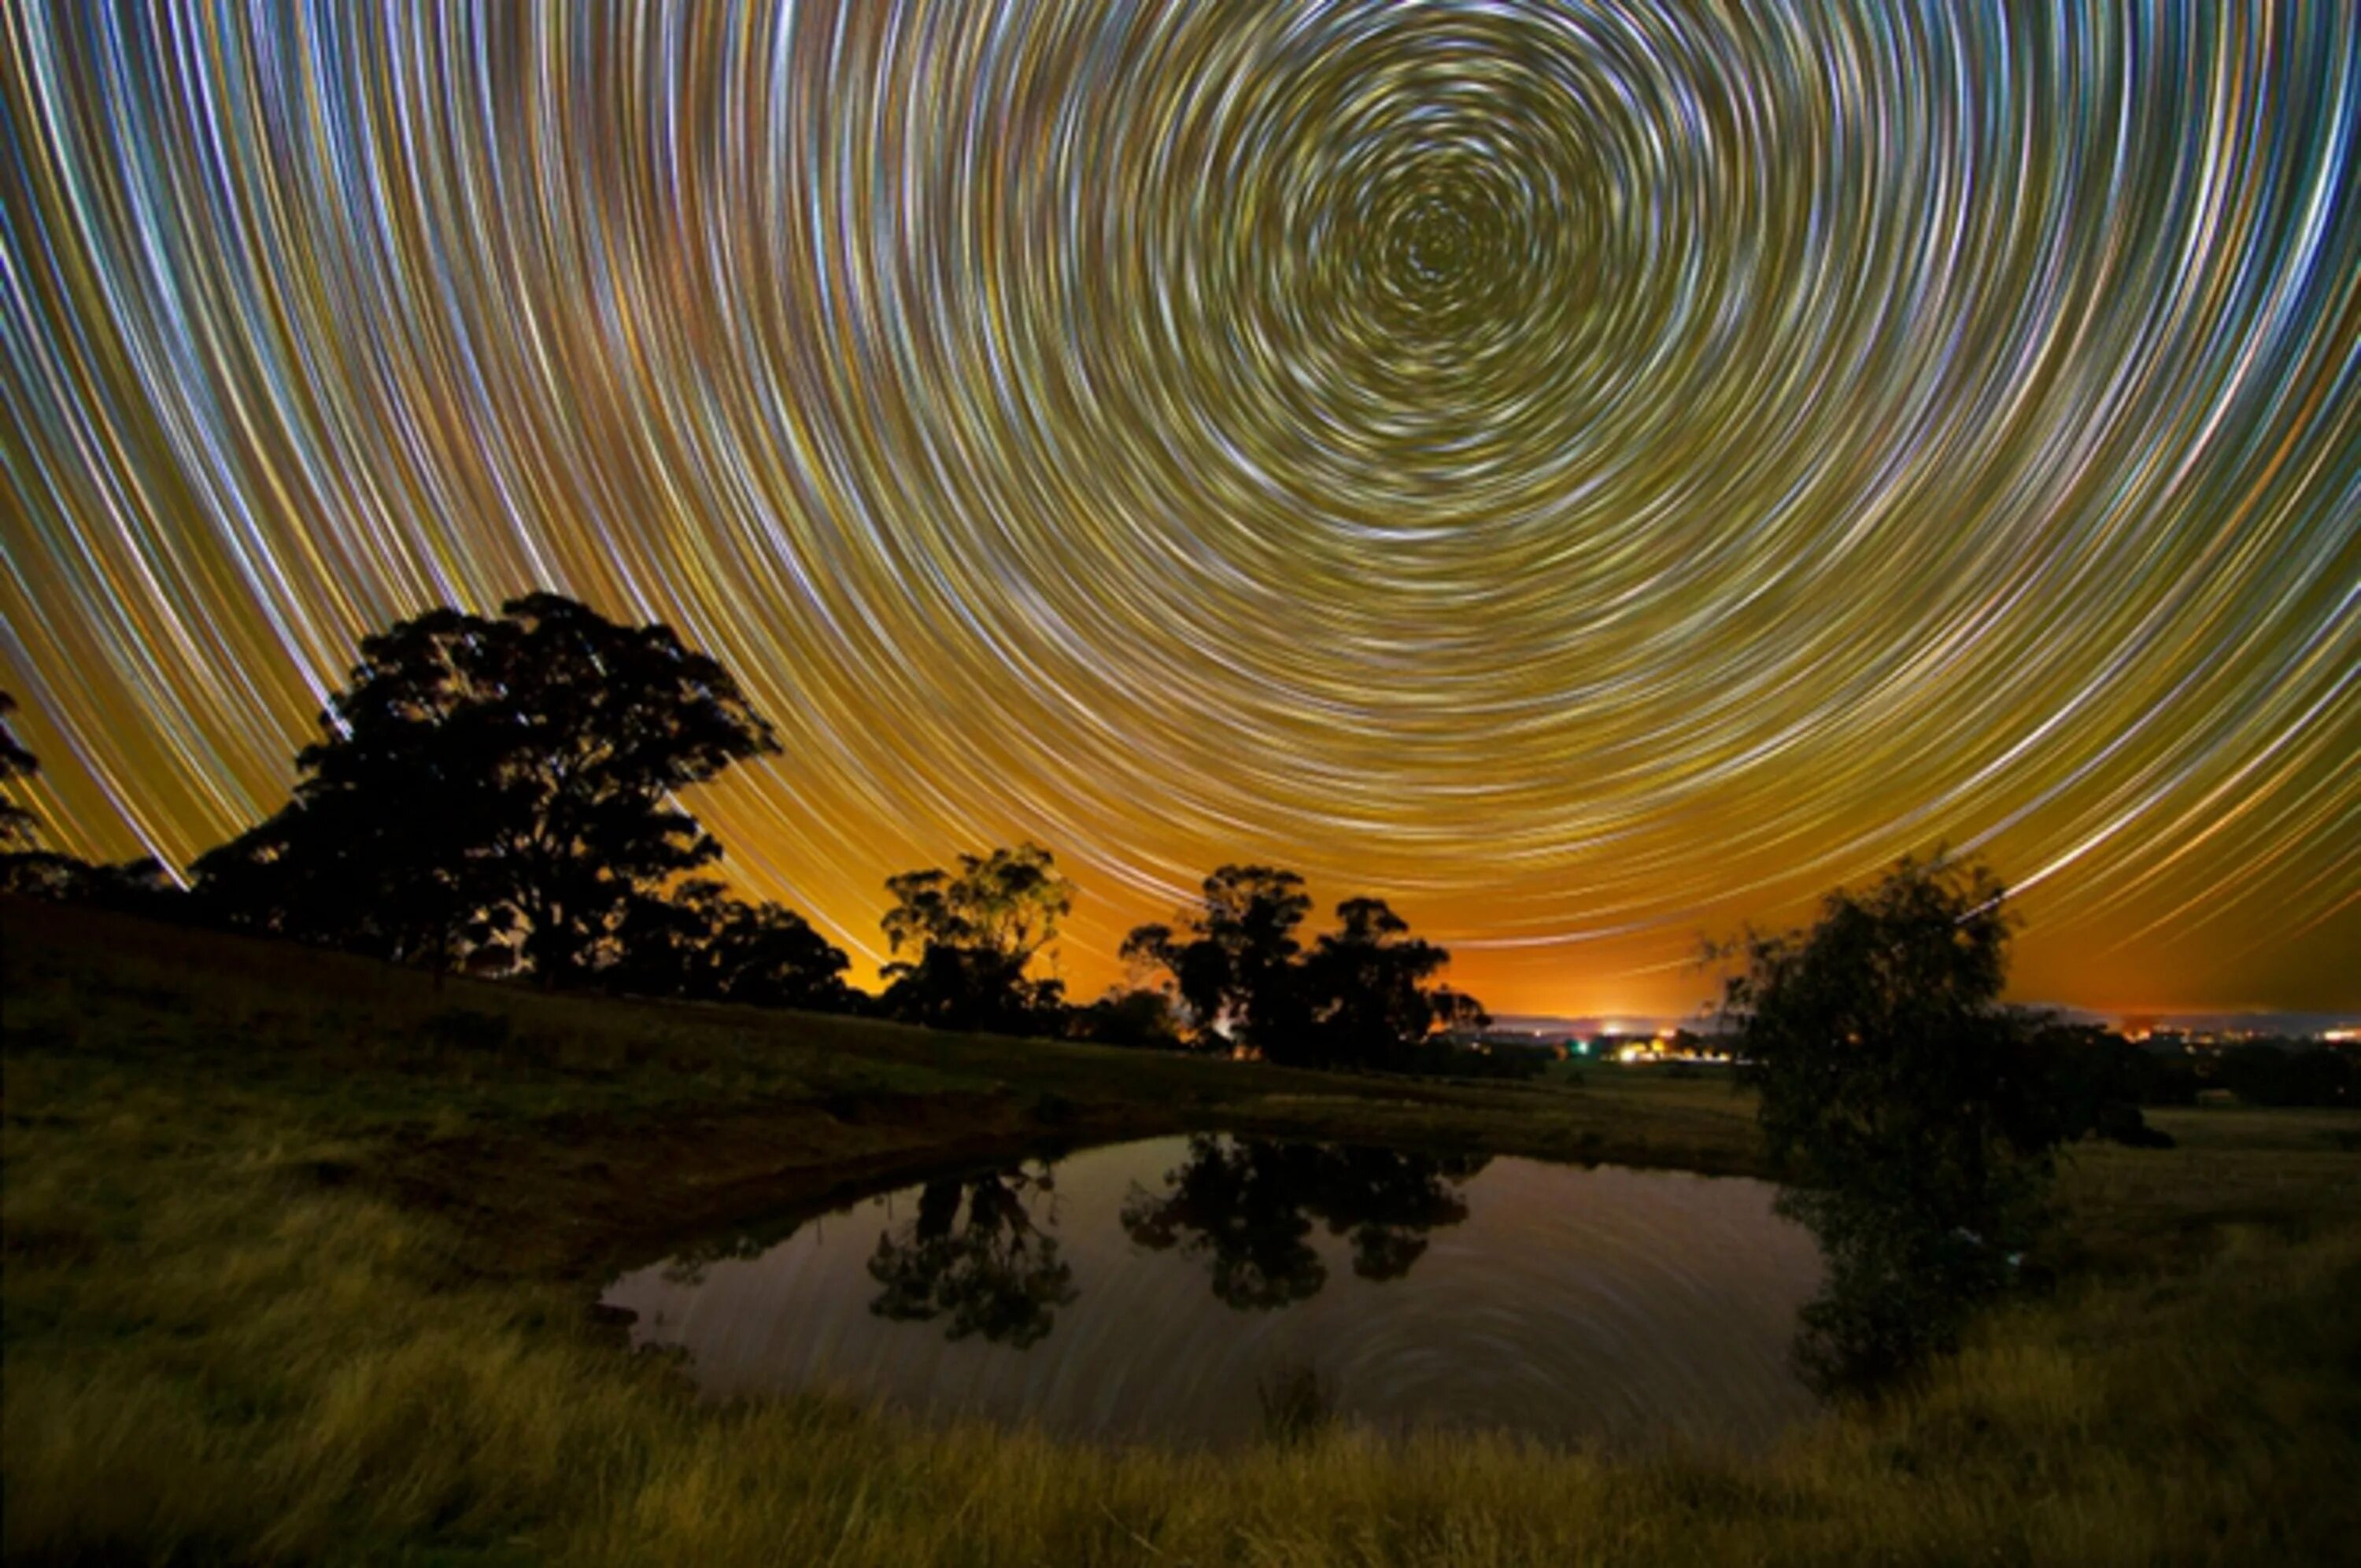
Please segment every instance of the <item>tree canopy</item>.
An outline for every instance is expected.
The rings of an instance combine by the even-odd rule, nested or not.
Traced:
[[[1463,998],[1439,991],[1430,982],[1449,963],[1449,954],[1437,945],[1409,936],[1410,926],[1381,899],[1356,896],[1337,905],[1338,930],[1320,936],[1304,965],[1312,1025],[1309,1056],[1323,1064],[1331,1062],[1385,1068],[1412,1068],[1443,1012],[1455,1009]]]
[[[1831,1267],[1825,1295],[1806,1310],[1802,1360],[1824,1385],[1876,1384],[1954,1344],[1966,1310],[2002,1289],[2044,1222],[2053,1149],[2070,1131],[2049,1086],[2041,1021],[2001,1006],[2010,923],[1999,879],[1978,863],[1904,860],[1868,891],[1830,894],[1811,928],[1746,940],[1742,969],[1726,981],[1725,1005],[1770,1153],[1793,1182],[1781,1206],[1818,1233]]]
[[[1131,931],[1121,950],[1127,960],[1165,970],[1191,1017],[1200,1043],[1216,1036],[1266,1051],[1284,1054],[1290,1043],[1302,1038],[1309,1022],[1295,966],[1302,947],[1295,933],[1312,905],[1300,874],[1267,866],[1227,864],[1204,878],[1200,904],[1179,912],[1175,925],[1146,924]]]
[[[62,902],[84,903],[151,916],[177,916],[180,894],[161,862],[148,856],[114,865],[97,864],[44,847],[38,817],[4,792],[9,784],[38,775],[38,759],[19,741],[5,718],[18,707],[12,695],[0,690],[0,892]]]
[[[895,903],[880,922],[895,953],[910,955],[886,966],[883,1006],[894,1017],[941,1028],[1024,1034],[1058,1033],[1063,1015],[1061,981],[1028,973],[1037,956],[1052,941],[1075,896],[1075,885],[1058,872],[1051,852],[1029,842],[982,855],[961,854],[955,872],[932,868],[898,874],[885,883]]]
[[[613,960],[600,974],[608,984],[642,994],[829,1012],[851,1011],[861,999],[841,978],[850,964],[846,953],[825,939],[799,913],[774,902],[750,903],[730,897],[719,882],[696,878],[662,895],[642,896],[631,903],[616,927]]]
[[[1337,928],[1319,937],[1307,953],[1297,933],[1312,905],[1298,874],[1263,865],[1224,865],[1204,879],[1200,904],[1179,912],[1173,923],[1137,927],[1123,946],[1126,960],[1165,972],[1193,1023],[1198,1044],[1243,1044],[1271,1060],[1298,1065],[1411,1069],[1430,1064],[1429,1042],[1437,1025],[1463,1025],[1484,1015],[1475,1000],[1433,983],[1450,959],[1444,948],[1411,936],[1409,925],[1380,898],[1351,897],[1336,905]]]
[[[470,946],[513,933],[534,972],[552,981],[581,976],[609,958],[612,937],[636,903],[666,882],[718,860],[721,846],[675,801],[676,791],[714,778],[734,762],[778,749],[771,729],[717,661],[685,646],[666,626],[620,626],[572,599],[540,592],[504,603],[497,619],[437,608],[364,640],[348,684],[318,717],[322,739],[300,753],[293,800],[275,817],[196,862],[200,891],[230,922],[439,966]]]

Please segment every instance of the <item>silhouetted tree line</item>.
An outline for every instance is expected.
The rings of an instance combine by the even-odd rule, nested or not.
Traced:
[[[2169,1092],[2176,1094],[2224,1088],[2248,1103],[2268,1106],[2348,1106],[2361,1101],[2361,1059],[2351,1050],[2302,1043],[2255,1041],[2224,1047],[2202,1071],[2188,1064],[2178,1064],[2163,1077]]]
[[[2264,1106],[2348,1106],[2361,1102],[2361,1053],[2321,1043],[2283,1037],[2249,1040],[2196,1053],[2160,1054],[2094,1025],[2056,1025],[2051,1032],[2058,1092],[2074,1102],[2103,1134],[2125,1123],[2125,1107],[2191,1106],[2208,1091],[2228,1091],[2245,1103]]]
[[[1298,934],[1312,904],[1297,873],[1266,866],[1226,865],[1204,879],[1200,903],[1180,911],[1172,924],[1146,924],[1131,931],[1122,949],[1127,960],[1165,974],[1183,1006],[1192,1045],[1238,1047],[1277,1062],[1312,1067],[1356,1066],[1395,1069],[1440,1069],[1449,1066],[1453,1048],[1438,1031],[1481,1027],[1489,1021],[1476,1001],[1433,981],[1449,959],[1445,949],[1410,936],[1407,924],[1379,898],[1352,897],[1336,905],[1337,928],[1305,948]]]
[[[1220,866],[1170,922],[1137,927],[1121,948],[1138,983],[1078,1006],[1040,966],[1077,894],[1049,850],[1028,842],[890,877],[883,930],[893,954],[877,997],[847,984],[848,957],[792,908],[733,897],[711,873],[724,848],[680,802],[683,792],[781,746],[725,668],[660,624],[625,627],[566,597],[537,592],[507,602],[493,618],[437,607],[364,640],[346,685],[328,700],[285,808],[192,863],[186,893],[154,858],[99,866],[42,847],[35,814],[0,792],[0,890],[302,940],[442,971],[529,974],[540,984],[686,999],[878,1014],[927,1026],[1253,1055],[1291,1065],[1490,1075],[1512,1063],[1454,1043],[1489,1022],[1478,1002],[1439,982],[1449,958],[1377,897],[1344,899],[1329,932],[1306,934],[1312,902],[1296,872],[1257,863]],[[2005,1056],[2053,1141],[2094,1133],[2133,1143],[2156,1142],[2137,1107],[2185,1103],[2216,1087],[2259,1104],[2351,1104],[2361,1075],[2352,1052],[2252,1044],[2202,1057],[2161,1058],[2100,1030],[2017,1019]],[[1754,944],[1734,1011],[1760,1034],[1754,1003],[1793,979],[1783,967],[1850,926]],[[15,703],[0,692],[0,786],[21,785],[39,765],[5,723]]]
[[[1049,850],[1028,842],[890,877],[883,929],[894,955],[874,998],[847,984],[848,957],[791,908],[734,898],[712,874],[724,848],[682,804],[682,794],[781,745],[721,663],[660,625],[623,626],[567,598],[538,592],[508,601],[490,618],[437,607],[364,640],[347,682],[317,717],[318,738],[298,753],[291,799],[274,816],[194,861],[184,894],[158,861],[100,867],[39,848],[32,813],[0,798],[0,888],[316,944],[434,970],[528,975],[544,986],[883,1015],[935,1028],[1071,1037],[1126,1046],[1239,1049],[1307,1065],[1445,1069],[1455,1064],[1435,1031],[1483,1022],[1481,1007],[1433,982],[1449,955],[1421,939],[1379,899],[1353,898],[1338,905],[1339,928],[1304,948],[1295,935],[1310,905],[1294,872],[1226,866],[1206,880],[1203,907],[1133,933],[1126,955],[1168,972],[1170,989],[1125,988],[1078,1007],[1039,967],[1077,894]],[[0,720],[0,784],[33,776],[38,763]]]
[[[94,905],[131,913],[169,917],[178,913],[177,889],[161,862],[151,857],[103,866],[40,847],[41,836],[36,813],[0,793],[0,892]],[[35,777],[38,772],[38,758],[20,743],[5,717],[17,707],[12,695],[0,690],[0,788]]]

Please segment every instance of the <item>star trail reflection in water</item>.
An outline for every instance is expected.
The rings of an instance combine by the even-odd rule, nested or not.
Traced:
[[[1822,1278],[1811,1236],[1772,1212],[1773,1188],[1746,1179],[1202,1136],[1140,1142],[907,1189],[805,1223],[782,1239],[692,1251],[616,1279],[602,1300],[634,1312],[633,1345],[683,1348],[698,1387],[713,1397],[825,1389],[940,1415],[977,1415],[1094,1439],[1224,1444],[1253,1440],[1298,1417],[1290,1395],[1315,1389],[1320,1414],[1390,1433],[1431,1427],[1499,1427],[1586,1446],[1758,1445],[1815,1407],[1787,1360],[1796,1311]]]

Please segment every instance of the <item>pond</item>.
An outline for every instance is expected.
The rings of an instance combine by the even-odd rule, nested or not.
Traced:
[[[971,1173],[884,1194],[785,1231],[675,1256],[617,1278],[602,1300],[634,1313],[633,1345],[682,1349],[701,1388],[714,1397],[825,1389],[935,1414],[972,1414],[1090,1439],[1228,1445],[1331,1418],[1392,1433],[1422,1427],[1500,1428],[1587,1447],[1633,1449],[1676,1439],[1712,1447],[1756,1447],[1815,1406],[1788,1363],[1796,1310],[1820,1285],[1823,1266],[1810,1234],[1772,1212],[1774,1187],[1741,1179],[1210,1136],[1149,1140]]]

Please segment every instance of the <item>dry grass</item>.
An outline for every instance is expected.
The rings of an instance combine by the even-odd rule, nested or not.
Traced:
[[[586,1310],[595,1286],[522,1227],[560,1219],[535,1205],[575,1189],[517,1167],[530,1201],[467,1206],[417,1171],[436,1139],[571,1170],[555,1128],[591,1127],[594,1151],[740,1097],[839,1106],[844,1146],[885,1146],[889,1111],[923,1128],[930,1102],[1032,1104],[1028,1047],[968,1041],[931,1064],[904,1037],[872,1051],[852,1033],[793,1044],[785,1027],[515,996],[490,999],[544,1045],[477,1059],[419,1031],[451,1005],[401,976],[344,975],[320,990],[219,965],[197,973],[155,954],[121,963],[10,933],[0,1233],[5,1241],[5,1546],[11,1561],[558,1561],[591,1563],[1461,1563],[2345,1561],[2361,1525],[2351,1479],[2361,1437],[2361,1161],[2315,1113],[2200,1112],[2169,1120],[2180,1151],[2092,1151],[2070,1172],[2066,1191],[2099,1268],[1982,1324],[1966,1353],[1884,1409],[1841,1409],[1752,1462],[1678,1454],[1622,1463],[1464,1436],[1384,1446],[1346,1430],[1230,1454],[1094,1451],[979,1426],[933,1428],[821,1399],[705,1407],[664,1361],[628,1356]],[[1707,1120],[1743,1126],[1720,1086],[1594,1079],[1584,1092],[1402,1103],[1373,1091],[1340,1098],[1466,1130],[1574,1113],[1668,1146]],[[1257,1079],[1212,1108],[1282,1119],[1301,1086]],[[1142,1068],[1090,1063],[1110,1083]]]

